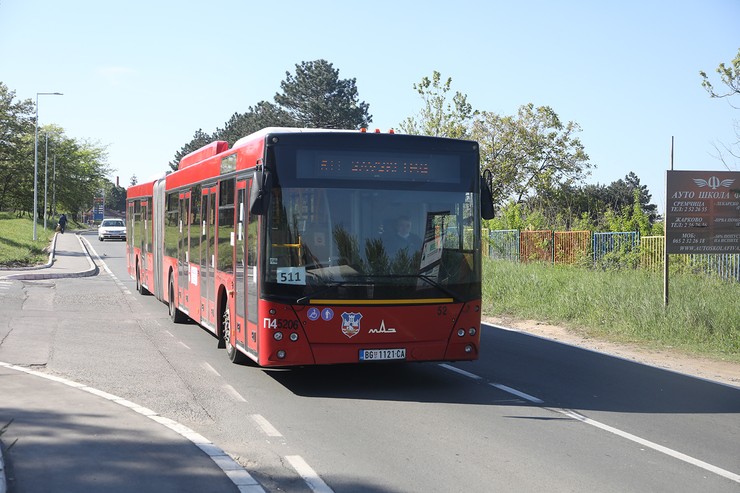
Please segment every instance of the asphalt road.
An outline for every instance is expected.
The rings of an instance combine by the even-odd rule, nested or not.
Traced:
[[[11,358],[17,364],[31,365],[136,402],[188,426],[231,454],[270,492],[490,492],[503,491],[594,492],[737,492],[740,488],[740,390],[503,329],[486,326],[482,333],[482,357],[478,362],[453,364],[372,365],[273,370],[231,364],[211,334],[194,324],[172,324],[166,306],[151,296],[139,296],[125,270],[124,243],[99,241],[92,234],[87,237],[104,262],[100,275],[91,278],[11,282],[0,294],[0,318],[15,317],[14,337],[0,343],[0,360]]]

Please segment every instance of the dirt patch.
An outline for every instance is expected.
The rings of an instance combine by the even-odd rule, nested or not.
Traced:
[[[588,337],[573,330],[532,320],[520,320],[508,318],[490,317],[484,317],[484,321],[491,324],[538,336],[576,346],[601,352],[637,362],[735,386],[740,388],[740,364],[731,362],[688,355],[679,351],[668,349],[657,350],[643,347],[633,344],[619,344]]]

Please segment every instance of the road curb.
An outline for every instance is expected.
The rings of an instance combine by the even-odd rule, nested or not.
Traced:
[[[232,482],[241,493],[265,493],[264,489],[260,484],[249,472],[222,449],[200,434],[176,421],[162,416],[155,411],[123,398],[69,379],[41,372],[22,366],[0,361],[0,366],[16,371],[62,384],[75,389],[100,397],[147,418],[173,431],[189,441],[210,458]],[[7,493],[2,466],[2,456],[0,447],[0,493]]]
[[[78,232],[74,235],[80,243],[84,250],[88,261],[89,268],[85,271],[69,273],[36,273],[12,274],[4,276],[5,279],[20,280],[42,280],[47,279],[70,278],[87,277],[96,275],[99,270],[96,264],[92,260],[89,251]],[[30,268],[24,270],[30,270],[47,268],[52,265],[55,253],[57,233],[54,238],[52,245],[52,251],[50,255],[50,262],[43,266],[36,266],[34,269]]]

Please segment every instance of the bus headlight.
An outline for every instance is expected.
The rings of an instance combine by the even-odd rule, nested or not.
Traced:
[[[464,349],[465,353],[472,353],[473,349],[472,345],[466,345]]]
[[[463,337],[465,334],[465,329],[461,328],[459,330],[458,328],[457,334],[459,337]]]
[[[280,341],[283,339],[283,335],[282,332],[275,332],[273,336],[276,341]]]
[[[299,337],[298,335],[299,334],[294,332],[290,334],[289,339],[293,342],[297,341]]]
[[[278,359],[285,359],[286,355],[286,351],[282,350],[278,350],[280,351],[277,351],[276,355]]]
[[[471,327],[468,332],[470,336],[475,336],[475,335],[477,331],[475,327]]]

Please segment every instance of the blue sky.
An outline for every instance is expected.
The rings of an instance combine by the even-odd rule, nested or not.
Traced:
[[[587,182],[608,184],[634,171],[654,196],[652,201],[664,209],[664,171],[669,167],[671,135],[675,137],[674,169],[726,169],[715,157],[714,144],[734,142],[733,123],[740,115],[726,100],[711,99],[701,86],[700,69],[712,75],[720,62],[730,63],[740,47],[740,0],[668,1],[437,1],[293,1],[212,0],[205,2],[159,0],[115,2],[96,0],[0,0],[0,79],[20,98],[35,99],[37,92],[62,92],[65,96],[40,96],[40,124],[60,124],[69,136],[107,146],[109,163],[124,187],[135,173],[140,181],[167,169],[167,164],[198,128],[210,133],[237,113],[263,100],[272,101],[288,71],[293,72],[297,63],[324,58],[338,68],[340,78],[356,78],[360,100],[369,103],[373,128],[390,129],[419,111],[422,101],[411,86],[436,70],[453,79],[453,90],[464,92],[475,109],[514,115],[520,104],[550,105],[563,121],[575,121],[583,128],[579,136],[596,168]]]

